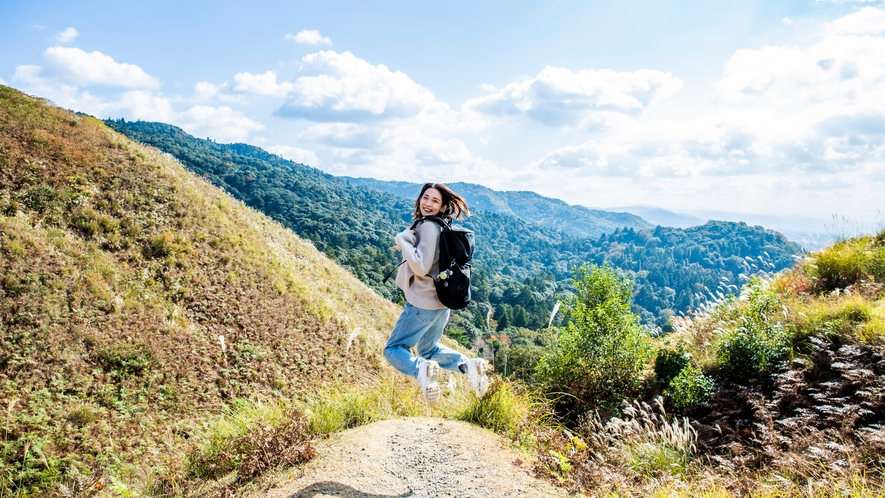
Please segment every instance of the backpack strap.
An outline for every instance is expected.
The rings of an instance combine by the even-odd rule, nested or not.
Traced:
[[[418,225],[425,221],[432,221],[439,225],[440,227],[445,228],[451,228],[451,222],[443,218],[436,216],[424,216],[414,221],[410,227],[413,231]]]
[[[406,262],[406,260],[403,260],[392,269],[384,278],[382,282],[382,284],[386,283],[394,271],[400,266]]]

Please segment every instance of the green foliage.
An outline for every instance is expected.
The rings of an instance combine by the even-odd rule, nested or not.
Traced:
[[[684,345],[680,344],[678,347],[674,348],[663,347],[658,350],[654,365],[654,370],[655,374],[662,386],[667,387],[674,378],[682,372],[684,368],[690,364],[691,356],[685,349]]]
[[[44,490],[51,487],[54,482],[58,480],[64,467],[62,463],[47,454],[46,448],[50,442],[46,436],[33,433],[27,433],[15,438],[5,430],[4,438],[0,443],[0,496],[16,496],[24,490]]]
[[[144,375],[149,369],[154,361],[154,355],[149,346],[143,343],[132,343],[123,341],[99,346],[95,353],[95,360],[105,371],[114,373],[122,377]]]
[[[803,264],[806,273],[814,283],[814,289],[818,292],[825,293],[867,281],[885,282],[885,230],[874,236],[843,240],[809,257]]]
[[[470,401],[452,415],[456,419],[472,423],[491,430],[524,446],[532,445],[534,438],[534,433],[539,426],[546,425],[550,422],[546,403],[532,392],[514,383],[495,378],[483,398],[472,397]]]
[[[801,349],[805,346],[805,341],[810,337],[821,336],[838,343],[872,343],[885,336],[885,314],[882,309],[860,295],[845,295],[841,296],[831,296],[815,300],[794,302],[788,328],[793,338],[793,342]]]
[[[699,368],[695,367],[690,364],[686,364],[684,368],[669,382],[669,386],[665,393],[669,395],[675,407],[679,409],[689,408],[707,403],[711,400],[714,392],[714,383],[713,379],[703,373]]]
[[[493,361],[495,372],[507,378],[520,380],[530,384],[534,384],[534,372],[544,352],[543,348],[534,344],[515,344],[509,345],[503,344],[496,350]]]
[[[790,345],[790,337],[782,321],[777,321],[777,314],[783,311],[779,296],[767,288],[762,279],[754,278],[745,288],[745,298],[735,302],[733,313],[737,313],[736,319],[730,321],[715,345],[715,354],[722,372],[735,380],[745,380],[759,376],[769,371],[779,362],[786,358]]]
[[[398,416],[415,416],[424,414],[426,407],[417,392],[403,395],[402,378],[390,377],[364,384],[333,383],[326,386],[314,395],[307,397],[302,404],[303,411],[309,416],[309,433],[314,434],[328,434]]]
[[[577,406],[572,407],[583,411],[590,405],[618,402],[626,397],[639,395],[642,390],[643,379],[642,374],[653,354],[653,347],[647,332],[640,326],[638,317],[629,310],[633,286],[632,280],[622,273],[610,267],[584,264],[575,273],[575,286],[578,293],[565,303],[571,319],[553,349],[542,357],[536,371],[536,377],[546,393],[569,393],[567,400],[577,399]]]

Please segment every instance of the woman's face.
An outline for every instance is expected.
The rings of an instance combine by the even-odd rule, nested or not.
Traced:
[[[435,188],[431,187],[431,188],[426,189],[420,200],[420,209],[422,216],[438,216],[442,208],[442,194]]]

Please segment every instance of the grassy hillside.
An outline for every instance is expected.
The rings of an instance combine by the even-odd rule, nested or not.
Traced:
[[[292,233],[185,170],[170,157],[131,142],[97,120],[65,111],[0,85],[0,405],[2,409],[0,489],[26,489],[59,479],[73,466],[124,468],[136,461],[143,469],[162,462],[166,453],[196,433],[200,422],[237,398],[281,398],[308,392],[335,379],[363,377],[381,366],[380,344],[396,317],[397,309]]]

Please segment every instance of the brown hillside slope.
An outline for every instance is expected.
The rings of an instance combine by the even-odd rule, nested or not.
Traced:
[[[378,346],[395,320],[397,309],[291,233],[184,170],[176,161],[114,133],[97,120],[57,108],[0,85],[0,405],[5,425],[3,473],[38,480],[72,462],[148,461],[159,456],[144,451],[186,435],[197,419],[238,397],[293,396],[336,377],[373,372],[381,365]]]

